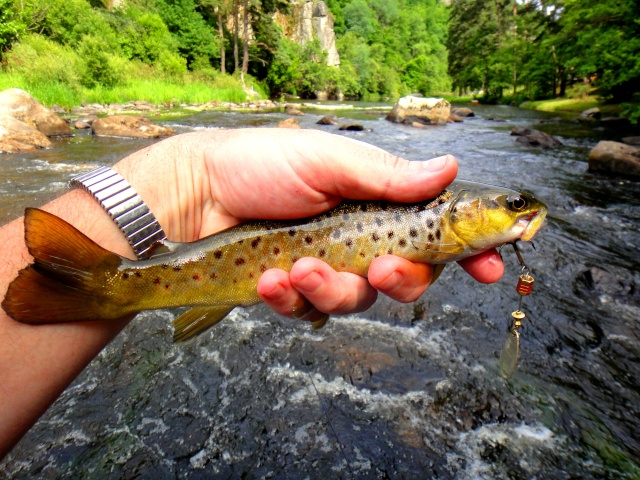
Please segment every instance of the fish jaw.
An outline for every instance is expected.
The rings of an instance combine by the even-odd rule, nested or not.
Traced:
[[[543,208],[538,211],[534,213],[532,217],[528,220],[526,225],[520,237],[521,241],[530,241],[537,233],[540,230],[547,224],[546,217],[547,212],[546,208]]]

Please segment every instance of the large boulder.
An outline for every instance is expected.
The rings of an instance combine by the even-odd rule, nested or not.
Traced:
[[[152,123],[148,118],[138,116],[114,115],[104,118],[100,118],[94,121],[91,126],[94,135],[145,138],[155,138],[169,136],[175,134],[175,130]]]
[[[640,178],[640,148],[622,143],[610,141],[601,141],[589,152],[589,171],[593,172],[617,175],[622,175],[631,177]]]
[[[563,145],[560,141],[554,137],[539,130],[521,127],[517,127],[511,130],[511,136],[518,136],[516,142],[526,145],[547,148],[553,148]]]
[[[31,126],[47,136],[71,136],[73,133],[69,125],[50,110],[41,104],[25,91],[16,88],[12,88],[0,92],[0,114],[8,115]]]
[[[398,123],[412,124],[416,122],[418,123],[436,125],[445,125],[450,116],[450,103],[442,98],[426,98],[410,96],[400,98],[386,118],[391,121]]]
[[[18,153],[34,151],[38,148],[48,148],[52,146],[46,135],[31,126],[7,114],[0,114],[0,153]]]

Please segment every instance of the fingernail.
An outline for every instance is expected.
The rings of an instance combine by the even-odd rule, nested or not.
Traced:
[[[435,158],[428,161],[424,163],[425,168],[429,171],[435,172],[440,171],[444,169],[448,163],[451,157],[449,154],[444,156]]]
[[[267,293],[263,294],[263,296],[268,298],[271,300],[277,300],[281,298],[286,292],[285,288],[279,283],[277,283],[272,290]]]
[[[295,286],[299,291],[303,291],[306,293],[312,293],[319,289],[322,285],[324,281],[321,275],[317,271],[312,271],[305,277],[296,282]]]
[[[384,280],[378,284],[378,289],[389,292],[396,288],[401,284],[403,277],[398,271],[394,271]]]

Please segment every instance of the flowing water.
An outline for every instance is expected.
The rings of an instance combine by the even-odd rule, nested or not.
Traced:
[[[475,107],[476,117],[444,127],[417,129],[388,123],[381,111],[339,110],[340,120],[363,123],[364,132],[339,132],[414,160],[452,153],[459,159],[461,178],[532,191],[549,205],[549,226],[522,252],[536,280],[534,294],[525,299],[521,362],[515,376],[507,382],[498,374],[498,357],[518,296],[514,288],[520,269],[510,248],[503,249],[507,271],[502,280],[495,285],[479,285],[455,265],[447,267],[441,278],[417,303],[405,305],[382,298],[366,313],[335,318],[320,332],[274,314],[263,306],[239,310],[194,345],[172,346],[170,322],[174,312],[143,312],[81,375],[0,465],[0,474],[12,478],[382,478],[501,479],[640,478],[640,183],[587,174],[587,152],[600,139],[617,139],[622,132],[598,129],[541,113],[505,107]],[[79,135],[57,142],[53,150],[0,157],[0,221],[10,221],[28,205],[37,205],[57,195],[71,176],[99,164],[109,164],[150,142]],[[181,131],[214,128],[273,126],[285,116],[278,113],[207,112],[164,122]],[[558,136],[565,145],[553,151],[519,146],[508,133],[514,126],[532,126]],[[325,112],[310,111],[300,120],[303,128],[338,129],[314,125]]]

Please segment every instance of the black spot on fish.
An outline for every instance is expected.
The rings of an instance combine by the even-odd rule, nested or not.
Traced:
[[[350,238],[345,240],[345,244],[347,247],[351,247],[353,243],[352,238],[351,240]]]
[[[127,273],[123,273],[122,278],[122,279],[127,280],[129,278],[129,274]]]
[[[394,231],[392,230],[390,230],[387,234],[388,239],[392,239],[394,235]]]
[[[240,257],[235,260],[235,265],[238,266],[245,264],[245,259],[241,257]]]
[[[407,243],[406,240],[407,239],[401,238],[398,243],[400,247],[405,247]]]
[[[359,253],[360,257],[364,258],[366,255],[363,251],[360,251]]]
[[[393,254],[393,251],[390,247],[387,252],[390,256],[391,255]]]
[[[308,244],[312,244],[313,242],[313,237],[311,236],[306,236],[305,238],[305,242]]]
[[[426,223],[427,227],[430,229],[432,229],[434,226],[434,221],[432,219],[428,219]]]
[[[381,255],[379,253],[375,253],[374,256],[374,258],[377,258]]]
[[[210,278],[213,280],[217,280],[218,276],[215,272],[214,272],[210,274]]]
[[[274,247],[273,249],[273,253],[274,255],[278,255],[280,254],[280,250],[279,247]]]
[[[437,230],[436,230],[435,234],[437,239],[440,240],[441,238],[441,230],[439,229]]]
[[[243,244],[244,240],[245,239],[242,239],[237,242],[239,244]]]
[[[253,278],[254,276],[255,275],[251,272],[249,272],[249,278]]]
[[[157,286],[161,284],[161,280],[158,276],[154,281],[153,283]]]
[[[220,250],[218,250],[214,252],[214,256],[216,259],[220,259],[222,256],[222,251]]]
[[[326,250],[322,249],[321,249],[318,254],[321,258],[325,256],[326,254]]]
[[[357,229],[359,233],[362,233],[364,228],[362,223],[358,222],[356,226],[357,226]]]
[[[171,286],[170,284],[166,284],[165,287],[166,290],[170,290]]]
[[[418,233],[416,229],[413,228],[409,230],[409,235],[414,238],[417,237]]]
[[[200,278],[200,274],[197,273],[192,276],[193,280],[198,281],[199,281],[201,277]]]
[[[139,272],[137,271],[136,270],[135,275],[137,278],[141,278],[142,276],[143,275]]]
[[[166,269],[170,266],[169,265],[165,263],[166,264],[162,264],[162,268],[165,269]]]
[[[384,222],[383,222],[382,218],[378,217],[375,218],[375,222],[378,226],[382,226]]]
[[[266,265],[262,264],[261,264],[259,268],[260,272],[263,273],[267,270],[267,269]]]
[[[429,233],[428,236],[428,241],[431,243],[435,242],[434,241],[434,235],[431,233]]]
[[[379,239],[379,237],[376,232],[372,233],[371,238],[374,241],[378,241]]]
[[[179,265],[175,265],[172,267],[174,271],[181,271],[182,267]]]
[[[233,279],[232,283],[235,284],[237,284],[237,279]]]
[[[341,262],[340,264],[340,268],[344,269],[345,267],[346,269],[346,264],[345,262]]]
[[[294,263],[298,261],[301,258],[297,256],[293,256],[292,258],[292,262]]]
[[[290,229],[288,232],[289,236],[293,236],[292,237],[296,235],[296,233],[297,233],[295,229]]]
[[[253,239],[251,243],[252,248],[255,249],[256,249],[261,240],[261,237],[256,237],[258,238]]]

